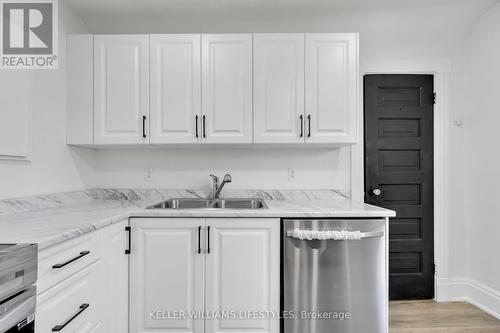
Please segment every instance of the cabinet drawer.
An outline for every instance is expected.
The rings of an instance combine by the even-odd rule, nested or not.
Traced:
[[[46,250],[42,250],[39,254],[38,275],[37,289],[38,293],[42,292],[73,275],[97,260],[101,258],[100,239],[98,232],[93,232],[89,234],[61,244]]]
[[[36,333],[43,333],[52,332],[55,327],[60,332],[77,332],[81,333],[98,332],[101,325],[101,321],[99,317],[102,312],[102,309],[99,297],[99,276],[102,264],[98,261],[96,262],[52,288],[38,295],[37,300],[36,321]]]

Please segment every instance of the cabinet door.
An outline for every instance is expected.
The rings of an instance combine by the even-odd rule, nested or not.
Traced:
[[[205,118],[204,134],[207,143],[252,143],[252,34],[228,34],[226,35],[202,35],[202,111]]]
[[[95,35],[94,40],[94,134],[95,138],[94,143],[99,144],[133,144],[148,143],[149,91],[149,35]]]
[[[128,332],[128,296],[129,282],[129,258],[125,251],[128,247],[128,240],[125,228],[128,224],[128,219],[122,222],[114,224],[99,231],[101,233],[103,273],[100,285],[102,289],[103,302],[106,315],[103,318],[103,332]]]
[[[244,318],[246,312],[263,311],[274,311],[278,313],[280,305],[280,244],[279,219],[259,219],[225,218],[223,219],[206,219],[209,227],[210,251],[206,256],[206,311],[210,313],[220,311],[233,311],[236,315],[236,319],[215,318],[206,320],[206,333],[225,332],[243,332],[247,333],[262,332],[279,333],[279,320],[266,317],[260,319]]]
[[[254,143],[295,143],[304,141],[303,121],[304,113],[304,34],[255,34],[253,46],[254,52]]]
[[[100,290],[100,286],[102,273],[102,262],[98,261],[37,296],[36,318],[35,322],[36,328],[35,332],[51,332],[55,326],[67,324],[64,328],[63,332],[76,332],[81,333],[100,332],[104,333],[102,320],[105,316]]]
[[[151,35],[151,143],[196,143],[199,139],[199,128],[201,113],[201,66],[200,35]]]
[[[131,247],[130,264],[132,268],[130,272],[130,332],[138,333],[147,332],[188,332],[203,333],[203,319],[194,319],[190,314],[202,312],[204,308],[203,290],[204,284],[204,254],[198,252],[199,227],[204,225],[204,219],[176,218],[157,218],[141,219],[131,219]]]
[[[317,143],[356,143],[356,127],[358,95],[358,34],[306,34],[305,58],[305,97],[306,125],[307,131],[306,142]]]

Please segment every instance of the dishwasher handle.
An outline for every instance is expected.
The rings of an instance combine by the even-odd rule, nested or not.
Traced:
[[[313,230],[297,229],[287,230],[286,234],[288,237],[303,240],[361,240],[363,239],[380,237],[384,236],[384,231],[360,232],[362,231],[330,230]]]

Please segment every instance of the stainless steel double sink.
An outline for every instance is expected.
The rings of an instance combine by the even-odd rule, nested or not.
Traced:
[[[170,199],[152,206],[148,207],[148,209],[267,209],[267,206],[262,199],[209,199],[183,198],[181,199]]]

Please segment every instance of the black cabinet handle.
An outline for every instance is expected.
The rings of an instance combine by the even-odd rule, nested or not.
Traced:
[[[146,138],[147,137],[146,132],[146,122],[147,116],[144,115],[143,118],[143,124],[142,122],[143,128],[143,135],[142,133],[143,138]]]
[[[199,137],[198,130],[198,120],[199,116],[197,114],[195,117],[195,134],[197,139]]]
[[[131,252],[131,227],[126,225],[125,230],[128,234],[128,247],[129,248],[125,249],[125,254],[130,254]]]
[[[210,226],[208,226],[207,229],[207,254],[210,254]]]
[[[203,125],[203,138],[206,138],[206,117],[204,114],[202,119]]]
[[[300,118],[300,136],[302,139],[303,135],[304,126],[303,119],[303,115],[300,115],[299,120]]]
[[[80,306],[77,312],[74,314],[67,320],[62,324],[54,326],[52,329],[52,332],[57,332],[62,330],[72,321],[76,318],[84,311],[89,307],[89,304],[83,303],[85,304],[80,305]]]
[[[63,263],[55,264],[51,267],[54,269],[59,269],[77,260],[78,260],[87,255],[91,252],[89,251],[81,251],[79,255]]]
[[[309,115],[307,116],[308,120],[308,135],[306,136],[311,137],[311,115]]]
[[[201,254],[201,232],[202,228],[200,225],[198,228],[198,254]]]

